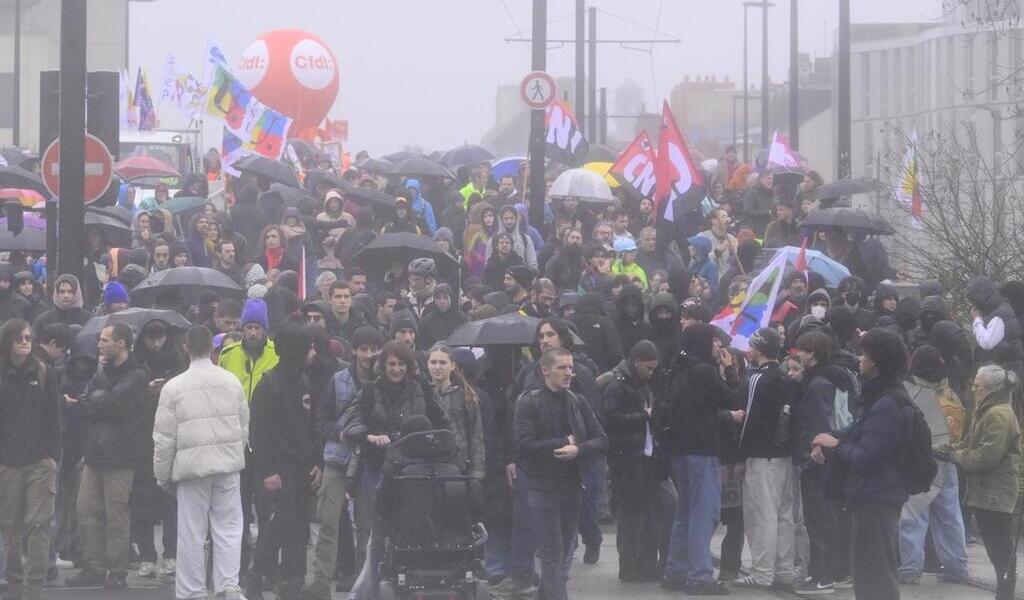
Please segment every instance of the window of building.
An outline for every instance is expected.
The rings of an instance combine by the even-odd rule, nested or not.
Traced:
[[[907,87],[906,104],[904,110],[909,113],[914,113],[917,109],[917,91],[919,86],[922,82],[922,73],[925,71],[919,66],[920,56],[923,54],[921,45],[909,47],[905,51],[905,55]]]
[[[862,116],[867,118],[871,113],[871,73],[870,64],[871,54],[866,52],[861,55],[861,62],[862,72],[861,76],[863,95]]]
[[[988,98],[991,101],[997,101],[999,89],[1001,86],[1002,72],[1002,68],[999,63],[1000,57],[1000,37],[995,31],[991,31],[988,37],[988,63],[989,67]]]
[[[905,83],[903,79],[902,64],[904,53],[904,49],[895,49],[892,54],[893,63],[894,85],[891,86],[893,90],[893,114],[898,115],[903,111],[902,102],[903,92],[905,88]]]
[[[888,74],[888,59],[889,53],[886,51],[880,51],[879,80],[879,89],[878,93],[880,105],[879,114],[885,117],[888,113],[887,99],[889,87]]]
[[[976,88],[975,83],[974,52],[974,40],[973,36],[964,36],[965,44],[963,56],[964,64],[964,92],[966,97],[969,98],[974,94]]]

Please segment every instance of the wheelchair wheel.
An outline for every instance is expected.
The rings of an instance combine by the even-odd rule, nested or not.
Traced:
[[[383,581],[379,583],[378,596],[378,600],[398,600],[398,593],[394,584],[389,581]]]

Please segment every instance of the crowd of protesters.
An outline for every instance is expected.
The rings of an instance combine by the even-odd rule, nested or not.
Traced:
[[[65,584],[124,589],[130,569],[143,577],[174,577],[177,599],[206,598],[208,587],[227,598],[327,599],[335,589],[372,599],[380,547],[377,495],[388,452],[414,414],[456,434],[458,466],[481,490],[488,537],[480,563],[497,599],[564,598],[574,556],[591,565],[602,560],[602,525],[617,522],[618,579],[701,595],[727,595],[730,585],[818,595],[853,586],[857,599],[888,600],[930,571],[951,585],[968,580],[966,545],[980,537],[998,577],[997,599],[1013,598],[1020,433],[1024,283],[975,278],[965,290],[947,290],[930,280],[912,294],[898,291],[880,243],[835,228],[822,232],[801,228],[801,219],[822,205],[811,193],[820,177],[775,183],[771,171],[740,164],[731,148],[708,176],[707,198],[667,227],[653,217],[654,203],[620,194],[612,206],[549,197],[542,227],[526,223],[523,173],[494,180],[487,164],[467,166],[456,183],[378,175],[355,167],[334,178],[305,173],[306,199],[293,202],[262,176],[233,179],[224,208],[209,202],[184,221],[161,208],[167,189],[144,210],[127,188],[119,201],[134,223],[128,248],[111,247],[102,230],[91,229],[85,278],[60,274],[46,290],[44,262],[22,252],[0,266],[0,526],[4,537],[6,598],[36,599],[61,566],[79,569]],[[746,353],[731,348],[729,335],[709,323],[722,307],[738,302],[768,249],[802,244],[819,249],[852,272],[832,290],[814,270],[786,274],[770,325],[751,335]],[[155,272],[189,266],[216,268],[241,286],[244,296],[161,293],[144,302],[131,289]],[[464,323],[510,313],[540,318],[532,347],[449,347],[445,341]],[[361,249],[384,235],[403,232],[429,236],[458,263],[455,269],[427,257],[370,265],[356,259]],[[904,458],[918,416],[927,422],[939,467],[927,490],[910,495]],[[172,309],[193,324],[186,329],[155,317],[137,330],[111,319],[95,338],[79,334],[87,320],[135,307]],[[334,183],[393,193],[394,206],[368,204]],[[719,525],[726,528],[716,575],[711,542]],[[208,178],[222,177],[215,155],[207,155]],[[971,321],[959,319],[953,305],[970,304]],[[202,178],[187,193],[204,193]]]

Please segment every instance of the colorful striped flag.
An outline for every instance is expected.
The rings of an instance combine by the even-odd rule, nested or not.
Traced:
[[[746,290],[745,296],[737,308],[731,303],[710,322],[732,336],[731,346],[742,351],[749,350],[749,338],[760,328],[768,326],[771,320],[773,308],[777,300],[787,262],[784,254],[779,254],[756,276]]]
[[[920,188],[916,128],[911,134],[896,184],[896,198],[908,207],[912,226],[918,229],[924,229],[923,214],[923,206]]]
[[[155,108],[145,73],[140,66],[137,73],[135,93],[134,97],[135,107],[138,111],[138,130],[143,131],[152,130],[156,128],[157,121]]]

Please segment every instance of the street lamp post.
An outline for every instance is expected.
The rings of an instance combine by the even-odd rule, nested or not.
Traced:
[[[764,21],[763,26],[764,35],[763,52],[762,87],[766,87],[767,77],[767,9],[775,5],[770,2],[749,0],[743,3],[744,9],[744,34],[743,67],[743,126],[744,162],[750,163],[749,142],[749,111],[747,95],[749,91],[748,54],[748,9],[752,7],[757,8],[762,8]],[[764,103],[767,99],[762,96],[762,131],[764,127],[767,113]]]

